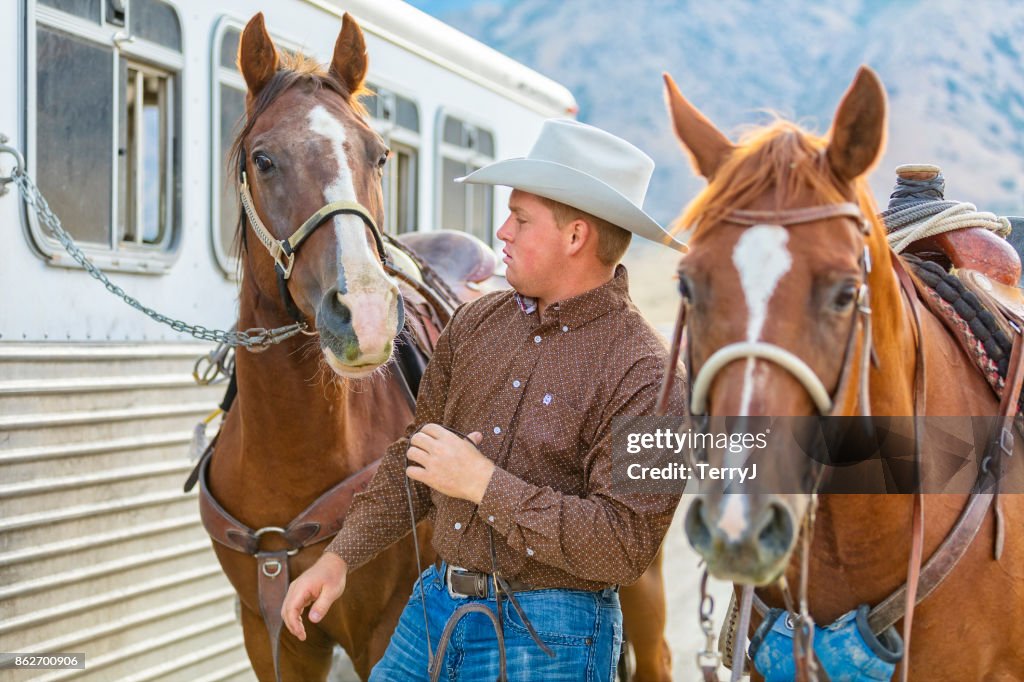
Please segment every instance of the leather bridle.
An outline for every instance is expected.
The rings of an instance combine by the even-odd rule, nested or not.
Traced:
[[[240,152],[238,184],[240,200],[249,224],[274,261],[280,295],[287,311],[299,324],[306,325],[304,317],[296,305],[286,285],[293,269],[296,255],[301,245],[320,227],[329,219],[337,215],[354,215],[360,218],[372,234],[380,261],[386,270],[390,270],[390,262],[381,231],[367,208],[356,201],[342,201],[330,202],[316,211],[308,218],[286,239],[277,239],[264,224],[256,211],[247,180],[246,161],[246,152],[243,146]]]
[[[861,260],[862,281],[856,301],[857,315],[851,327],[835,392],[831,395],[822,381],[808,364],[795,354],[775,344],[762,341],[746,341],[729,344],[719,349],[705,361],[693,381],[689,405],[690,416],[704,416],[707,412],[707,397],[714,379],[724,367],[737,360],[754,358],[771,362],[787,371],[805,388],[820,415],[830,416],[835,413],[839,400],[846,390],[852,369],[858,329],[863,331],[858,382],[858,401],[862,415],[869,415],[867,371],[871,354],[871,310],[867,278],[871,270],[871,261],[866,245]],[[748,227],[767,225],[783,227],[834,218],[848,218],[858,222],[861,234],[868,235],[869,226],[857,204],[847,202],[778,211],[734,210],[724,217],[724,221]],[[685,324],[685,308],[688,303],[684,300],[675,335],[681,335]],[[688,342],[686,364],[689,371],[692,343]],[[678,351],[678,344],[674,339],[673,347]],[[672,359],[672,366],[677,361],[677,357]]]

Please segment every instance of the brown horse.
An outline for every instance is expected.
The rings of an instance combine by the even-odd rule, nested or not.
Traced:
[[[292,305],[318,338],[296,337],[258,354],[240,352],[236,359],[238,396],[223,425],[209,469],[209,490],[227,511],[252,529],[285,526],[328,488],[377,460],[412,420],[411,409],[398,383],[380,370],[391,357],[394,338],[401,329],[401,298],[396,282],[383,271],[376,241],[359,216],[344,214],[332,216],[308,237],[297,254],[283,293],[279,289],[274,260],[240,227],[243,244],[238,328],[277,327],[293,321]],[[359,25],[345,15],[328,72],[302,57],[279,57],[260,14],[247,24],[239,48],[239,66],[248,87],[246,124],[235,142],[236,168],[243,162],[256,213],[275,239],[285,239],[316,210],[331,202],[356,201],[382,224],[381,169],[389,151],[381,138],[367,126],[358,100],[368,65]],[[306,642],[282,633],[280,669],[283,680],[324,680],[330,666],[334,642],[342,644],[363,679],[382,655],[416,577],[416,557],[409,539],[393,546],[350,577],[345,597],[318,625],[307,624]],[[258,678],[275,680],[269,638],[260,613],[255,560],[214,542],[217,557],[239,596],[246,649]],[[321,555],[325,540],[300,551],[288,561],[293,577],[309,567]],[[270,550],[286,547],[279,534],[269,533],[262,537],[262,548]]]
[[[736,146],[689,102],[666,75],[667,97],[676,133],[709,185],[687,208],[679,223],[691,227],[690,249],[678,268],[683,293],[694,412],[716,416],[856,415],[869,405],[873,415],[914,415],[918,396],[921,415],[995,415],[999,401],[942,323],[903,291],[898,272],[902,259],[891,252],[863,176],[880,156],[885,130],[886,94],[874,73],[864,67],[842,100],[829,135],[819,139],[784,121],[755,131]],[[1007,680],[1024,678],[1024,624],[1017,616],[1024,608],[1024,545],[1012,534],[1000,559],[993,559],[994,524],[992,511],[954,571],[915,610],[909,674],[914,680]],[[807,598],[813,621],[824,626],[862,604],[876,605],[907,581],[911,548],[913,495],[820,495],[809,552]],[[766,585],[785,573],[790,586],[799,585],[799,552],[793,552],[812,497],[789,493],[809,474],[811,459],[803,457],[803,467],[761,467],[757,481],[731,482],[729,495],[720,486],[694,501],[686,514],[686,534],[714,574],[737,583]],[[923,554],[927,560],[949,532],[965,504],[966,495],[926,495]],[[1024,497],[1004,494],[1001,501],[1008,528],[1019,528],[1024,518]],[[758,588],[758,594],[771,607],[784,606],[780,587]],[[873,327],[862,322],[868,291]],[[912,306],[916,306],[921,328],[918,335]]]

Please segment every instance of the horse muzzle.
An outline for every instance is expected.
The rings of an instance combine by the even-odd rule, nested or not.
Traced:
[[[785,568],[796,537],[792,514],[781,501],[770,499],[756,511],[752,512],[749,507],[751,495],[729,494],[716,498],[697,497],[688,509],[684,522],[685,533],[692,546],[704,559],[711,574],[720,579],[746,584],[766,584],[774,581]]]

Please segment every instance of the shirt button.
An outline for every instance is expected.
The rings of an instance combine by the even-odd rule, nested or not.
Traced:
[[[540,335],[536,335],[534,338],[534,342],[539,344],[541,342],[542,338]]]
[[[527,547],[526,552],[528,556],[532,556],[534,555],[534,551],[532,548],[528,548]]]
[[[493,523],[494,523],[495,519],[496,518],[492,515],[489,515],[488,518],[488,522]]]
[[[567,326],[562,326],[562,328],[561,328],[563,332],[567,332],[569,331],[569,327]]]
[[[454,525],[454,529],[456,530],[460,530],[462,527],[462,526],[461,522],[456,522]]]
[[[493,429],[493,433],[496,434],[496,435],[501,433],[501,427],[497,426],[496,425]]]
[[[512,384],[514,388],[518,388],[521,386],[521,382],[518,380],[514,380],[512,383]]]

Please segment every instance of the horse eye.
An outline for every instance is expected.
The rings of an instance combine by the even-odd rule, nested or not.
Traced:
[[[274,165],[269,156],[261,152],[257,152],[253,156],[254,163],[259,171],[266,172],[270,170]]]
[[[678,288],[681,296],[685,301],[689,302],[692,296],[692,291],[690,283],[687,277],[681,274],[680,273],[678,281]]]
[[[858,288],[856,284],[849,283],[844,285],[837,293],[832,303],[833,308],[840,311],[844,310],[850,306],[855,300],[857,296]]]
[[[390,155],[390,150],[388,149],[383,152],[379,158],[377,162],[377,168],[383,168],[387,161]]]

